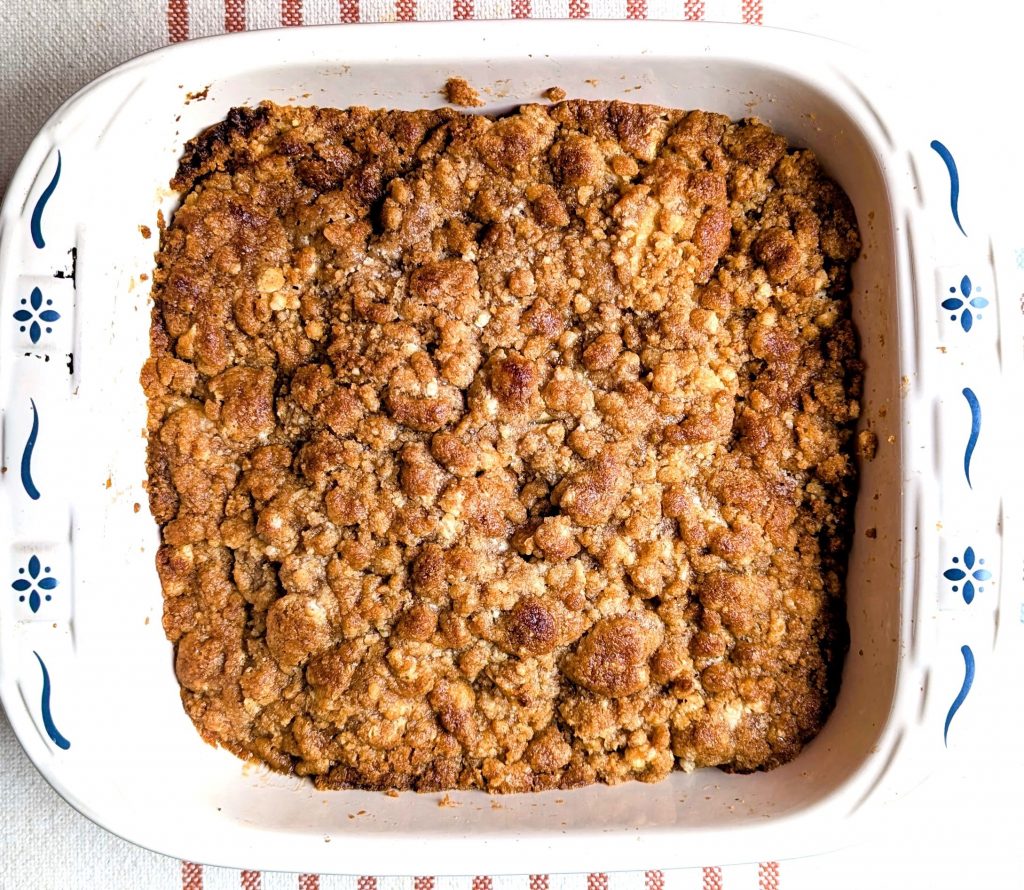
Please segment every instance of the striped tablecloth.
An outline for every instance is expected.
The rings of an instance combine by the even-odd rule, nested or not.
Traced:
[[[153,854],[113,837],[74,812],[43,782],[22,753],[4,716],[0,713],[0,889],[5,890],[135,890],[488,890],[768,890],[814,888],[1024,886],[1024,853],[1018,836],[1023,825],[1016,802],[1024,792],[1019,770],[995,771],[988,767],[991,732],[1016,741],[1024,737],[1018,688],[1024,662],[1019,656],[1007,672],[1007,688],[1018,704],[1001,715],[1002,725],[977,721],[976,738],[953,755],[943,778],[917,791],[902,809],[880,811],[870,839],[852,848],[803,860],[706,867],[686,870],[552,875],[437,877],[410,878],[269,873],[209,867]],[[1011,90],[1020,91],[1021,76],[1010,63],[1024,28],[1019,4],[941,2],[896,4],[877,0],[832,3],[809,0],[165,0],[38,0],[5,3],[0,11],[0,105],[4,110],[4,131],[0,146],[0,192],[37,129],[62,99],[116,63],[170,42],[243,29],[334,23],[500,18],[646,18],[724,21],[790,28],[833,36],[874,48],[926,88],[939,69],[952,85],[968,83],[980,103],[1013,111]],[[1007,131],[986,132],[981,124],[971,131],[971,139],[1009,146],[1015,143]],[[962,108],[972,94],[966,89],[957,100]]]
[[[712,866],[687,870],[550,875],[438,877],[387,877],[268,873],[204,867],[189,863],[181,863],[181,890],[305,890],[734,890],[781,890],[781,865],[775,861],[752,865],[723,867]]]
[[[312,24],[402,21],[547,18],[618,18],[631,19],[658,18],[694,20],[737,21],[753,24],[764,23],[764,0],[617,0],[472,0],[396,0],[392,3],[375,0],[281,0],[277,3],[230,0],[211,2],[204,0],[169,0],[167,7],[168,40],[173,42],[207,34],[282,26],[299,26]]]

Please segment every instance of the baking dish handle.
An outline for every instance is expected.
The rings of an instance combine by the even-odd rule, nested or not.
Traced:
[[[934,138],[918,156],[921,227],[913,260],[919,369],[916,403],[908,408],[908,466],[920,466],[919,584],[915,633],[924,639],[915,659],[924,699],[920,714],[938,754],[955,748],[974,749],[987,735],[1007,675],[1007,656],[1024,648],[1024,609],[1021,580],[1024,572],[1024,548],[1013,544],[1024,540],[1020,504],[1024,489],[1024,472],[1016,450],[1024,414],[1022,386],[1024,379],[1024,236],[992,238],[986,233],[981,196],[970,194],[979,177],[968,177],[962,205],[959,157],[945,140]],[[931,452],[932,464],[920,457]]]
[[[0,553],[0,570],[7,595],[0,602],[0,688],[10,721],[36,762],[69,750],[67,724],[68,703],[73,682],[73,650],[70,483],[74,473],[74,437],[70,434],[75,375],[77,224],[79,217],[73,182],[78,171],[71,171],[52,132],[45,130],[32,145],[9,188],[0,218],[0,393],[3,416],[3,473],[0,477],[0,539],[5,545]]]

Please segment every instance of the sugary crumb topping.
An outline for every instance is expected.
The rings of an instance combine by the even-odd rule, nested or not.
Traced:
[[[328,788],[524,791],[664,778],[671,770],[715,766],[743,772],[785,763],[819,730],[834,700],[846,639],[843,587],[855,477],[854,450],[861,367],[850,317],[848,268],[859,249],[852,205],[812,157],[757,121],[616,102],[529,105],[499,120],[447,110],[409,112],[263,106],[239,109],[188,144],[173,184],[185,197],[162,237],[153,291],[152,353],[141,376],[149,400],[148,495],[163,538],[157,565],[185,708],[205,739]]]

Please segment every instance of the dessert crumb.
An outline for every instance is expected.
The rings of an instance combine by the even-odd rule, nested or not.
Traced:
[[[863,460],[868,461],[873,460],[877,453],[878,441],[876,434],[869,430],[863,430],[858,433],[857,440],[857,448],[859,457]]]
[[[558,102],[564,100],[567,95],[566,91],[561,87],[557,86],[553,86],[545,90],[543,94],[544,97],[553,102]]]
[[[877,539],[877,530],[875,527],[871,527],[865,530],[865,536],[870,539]]]
[[[149,239],[152,234],[150,227],[146,225],[139,225],[138,229],[140,233],[144,239]]]
[[[476,89],[466,80],[460,77],[451,77],[446,81],[443,91],[448,103],[462,107],[479,107],[485,104],[481,99]]]

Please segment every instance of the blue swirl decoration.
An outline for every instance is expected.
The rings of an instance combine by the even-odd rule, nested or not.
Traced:
[[[30,433],[23,450],[21,462],[21,480],[26,492],[31,499],[36,500],[40,499],[40,493],[33,481],[31,467],[32,458],[39,431],[39,416],[34,400],[30,399],[33,416],[33,421]]]
[[[43,683],[41,698],[41,710],[44,727],[48,736],[62,750],[70,749],[71,744],[58,730],[53,720],[50,703],[51,685],[49,673],[45,664],[38,652],[33,651],[42,671]]]
[[[946,146],[938,140],[933,140],[929,145],[939,156],[945,164],[950,179],[950,206],[953,218],[961,233],[966,237],[966,233],[960,221],[958,206],[960,184],[957,166],[952,154]]]
[[[38,199],[31,214],[30,227],[33,242],[38,249],[45,247],[45,241],[43,237],[41,225],[43,212],[57,186],[60,177],[62,162],[60,150],[57,151],[57,167],[49,183]]]
[[[964,660],[964,678],[959,692],[948,710],[944,725],[943,737],[944,745],[948,746],[948,730],[954,717],[963,704],[971,690],[975,676],[975,660],[973,652],[969,645],[963,645],[960,650]]]
[[[977,396],[971,388],[966,387],[961,391],[971,411],[971,428],[964,454],[963,467],[968,486],[973,489],[970,473],[972,458],[980,436],[982,417],[981,407]]]

